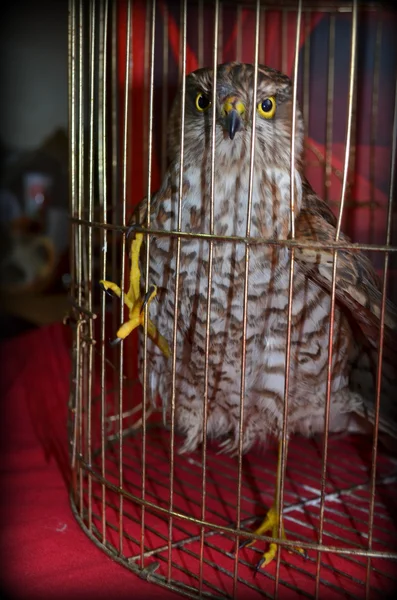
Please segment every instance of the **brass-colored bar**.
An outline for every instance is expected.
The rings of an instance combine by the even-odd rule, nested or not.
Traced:
[[[207,457],[207,427],[208,407],[209,399],[208,395],[209,377],[209,366],[211,310],[212,284],[213,248],[213,241],[209,241],[207,288],[206,324],[205,347],[204,382],[203,409],[203,419],[202,426],[203,430],[202,459],[201,500],[201,519],[205,521],[206,511],[206,479]],[[212,113],[211,148],[210,200],[210,233],[214,234],[215,207],[215,160],[216,138],[216,113],[215,109]],[[218,49],[219,4],[219,0],[215,0],[214,13],[214,31],[213,64],[212,106],[216,106],[217,100],[217,71]],[[202,595],[204,555],[204,547],[205,529],[201,528],[200,533],[199,592],[200,596]]]
[[[302,13],[302,0],[298,0],[298,5],[296,21],[296,29],[295,48],[293,72],[293,79],[292,102],[293,106],[291,120],[291,143],[290,150],[291,154],[290,165],[290,201],[291,223],[291,238],[295,240],[295,184],[296,174],[295,159],[296,137],[297,113],[297,95],[298,81],[299,59],[299,53]]]
[[[203,521],[198,518],[190,516],[185,513],[172,510],[171,514],[173,518],[205,528],[207,532],[212,530],[221,533],[229,535],[234,538],[237,534],[240,537],[266,542],[274,541],[279,545],[286,548],[292,548],[297,545],[295,540],[279,539],[264,535],[258,535],[251,531],[230,527],[207,521]],[[397,560],[397,552],[369,550],[347,545],[342,547],[326,544],[320,544],[311,542],[299,541],[299,545],[304,549],[325,552],[330,552],[342,556],[358,556]],[[105,483],[109,490],[122,495],[127,499],[139,505],[142,505],[142,499],[124,488],[122,489],[108,480],[103,482],[100,473],[97,471],[82,458],[81,463],[85,470],[90,472],[96,479],[100,483]],[[168,507],[164,507],[154,503],[146,499],[145,504],[146,508],[151,510],[155,514],[162,515],[168,520],[170,513]]]
[[[283,247],[293,247],[319,249],[325,250],[328,249],[349,250],[353,252],[372,250],[378,252],[397,252],[397,247],[385,244],[379,244],[353,243],[345,241],[332,241],[327,242],[305,241],[298,239],[268,239],[259,237],[229,236],[212,235],[208,233],[194,233],[175,230],[164,231],[163,229],[157,229],[151,228],[150,233],[157,236],[162,236],[179,238],[184,239],[199,239],[216,240],[227,243],[239,243],[251,245],[271,245]],[[99,228],[103,228],[124,233],[128,231],[127,225],[114,225],[109,223],[105,224],[101,222],[90,221],[87,219],[72,218],[70,222],[83,224],[89,227]],[[137,231],[144,233],[149,233],[145,226],[137,227]]]
[[[88,217],[91,221],[93,219],[94,185],[94,121],[95,99],[96,45],[96,13],[94,0],[90,0],[89,22],[90,38],[89,61],[89,147]],[[93,350],[93,344],[86,345],[87,359],[86,378],[87,376],[87,424],[86,439],[88,461],[92,463],[92,388],[94,373]],[[92,312],[93,253],[93,243],[92,228],[87,228],[88,271],[86,277],[90,283],[87,298],[87,309]],[[88,474],[88,527],[91,532],[92,529],[92,479]],[[93,320],[89,319],[88,324],[88,337],[93,340]]]
[[[76,140],[77,129],[76,116],[76,92],[77,84],[76,61],[76,0],[69,0],[68,9],[68,41],[69,45],[68,60],[68,109],[69,131],[69,204],[71,217],[76,215],[77,194],[76,183],[77,163]],[[72,474],[71,480],[72,494],[73,500],[77,502],[76,458],[77,454],[78,387],[77,376],[78,355],[79,351],[78,342],[78,324],[73,337],[73,350],[72,359],[74,363],[72,367],[73,376],[71,382],[69,410],[68,414],[71,449],[70,455]],[[72,223],[71,230],[70,263],[72,283],[70,292],[74,300],[76,296],[76,244],[78,224]]]
[[[322,543],[323,536],[325,501],[325,493],[327,473],[328,446],[332,372],[335,310],[336,277],[338,252],[335,249],[333,260],[330,312],[330,319],[328,345],[327,381],[326,394],[326,402],[324,414],[324,432],[322,454],[323,454],[321,480],[321,496],[319,520],[319,535],[318,533],[319,544]],[[352,117],[353,113],[354,89],[356,65],[357,21],[357,0],[353,0],[353,5],[351,35],[351,49],[349,83],[348,110],[346,141],[346,149],[340,206],[335,236],[336,242],[339,238],[345,201],[348,177],[349,161],[349,155],[351,140]],[[316,585],[315,590],[316,598],[319,598],[320,588],[321,556],[321,552],[317,554],[316,573]]]
[[[77,213],[79,218],[82,218],[84,198],[84,101],[83,89],[84,81],[83,75],[84,71],[84,39],[83,35],[84,19],[84,7],[83,0],[80,0],[78,20],[79,32],[78,38],[79,58],[78,80],[79,92],[79,112],[78,121],[79,129],[78,133],[79,145],[78,188],[78,200]],[[84,348],[81,343],[81,337],[77,337],[77,341],[79,361],[77,365],[77,379],[78,399],[76,403],[76,414],[78,430],[77,437],[77,456],[80,464],[78,473],[79,491],[80,516],[83,517],[84,512],[83,497],[83,470],[81,464],[81,459],[84,455],[83,426],[83,415],[84,413],[82,404],[83,394],[83,381],[84,371],[83,367],[84,357]],[[82,227],[79,226],[77,240],[77,268],[76,272],[78,288],[77,293],[78,304],[82,304],[83,299],[82,292],[83,273],[82,272]],[[85,327],[82,323],[81,328]]]
[[[337,263],[335,250],[334,256],[332,276],[330,315],[328,342],[327,382],[326,389],[326,402],[324,414],[323,458],[322,465],[321,482],[320,486],[321,494],[318,537],[320,545],[322,543],[324,524],[325,496],[325,492],[327,477],[328,440],[329,426],[330,401],[331,395],[332,369],[334,330],[335,304],[336,278],[336,273]],[[316,598],[319,598],[320,591],[321,553],[317,553],[316,570]]]
[[[167,582],[171,582],[172,566],[172,539],[174,488],[174,477],[175,429],[176,393],[176,364],[177,348],[178,314],[180,274],[181,238],[177,237],[176,249],[175,282],[174,307],[174,316],[172,342],[172,373],[171,396],[170,451],[170,478],[169,501],[168,556]],[[186,72],[187,40],[186,36],[187,24],[187,0],[182,0],[181,28],[180,26],[181,38],[181,115],[180,164],[179,177],[178,204],[177,215],[178,213],[177,228],[181,232],[182,216],[183,181],[184,165],[184,141],[185,119],[186,81]]]
[[[78,117],[78,144],[79,150],[78,155],[79,159],[78,168],[78,184],[77,215],[80,220],[84,214],[82,209],[84,200],[84,116],[84,80],[83,76],[84,70],[84,46],[83,29],[84,25],[83,6],[84,8],[83,0],[79,1],[79,23],[78,46],[79,50],[78,59],[78,82],[79,94]],[[82,305],[82,227],[79,227],[77,238],[77,265],[76,276],[78,288],[77,293],[77,302]]]
[[[146,226],[150,229],[151,204],[152,166],[153,142],[153,115],[154,93],[154,79],[155,45],[156,0],[152,0],[150,8],[150,46],[149,69],[149,90],[148,123],[148,144],[147,167],[147,215]],[[147,350],[148,336],[147,332],[148,322],[148,305],[146,304],[144,310],[143,362],[142,377],[143,394],[142,397],[142,450],[141,473],[141,489],[142,499],[145,500],[146,490],[146,411],[148,394],[147,387],[148,366],[147,363]],[[150,235],[146,235],[146,242],[145,286],[145,292],[149,289],[150,242]],[[144,505],[143,503],[141,513],[141,568],[144,568],[145,514]]]
[[[349,84],[348,101],[347,124],[344,165],[339,213],[337,222],[335,240],[338,241],[340,236],[341,225],[346,198],[346,194],[348,182],[349,166],[349,162],[351,150],[351,136],[353,117],[354,92],[354,88],[356,69],[356,52],[357,30],[357,0],[353,0],[352,21],[351,46],[351,56],[350,63]]]
[[[376,401],[371,463],[371,491],[369,507],[368,532],[368,549],[371,550],[373,541],[373,525],[375,510],[376,476],[376,472],[379,432],[379,420],[382,382],[382,371],[385,313],[387,284],[390,253],[385,252],[385,256],[382,289],[382,297],[380,321],[379,342],[378,358],[376,378]],[[386,234],[386,243],[390,244],[391,240],[393,207],[393,192],[395,188],[396,174],[397,150],[397,72],[395,78],[394,114],[393,121],[392,140],[390,170],[390,178],[387,219]],[[371,590],[370,582],[371,572],[371,558],[369,557],[367,562],[366,585],[366,598],[369,599]]]
[[[117,26],[118,6],[118,2],[111,2],[111,38],[110,42],[111,48],[111,72],[110,76],[111,96],[111,203],[111,220],[116,223],[121,222],[121,215],[122,205],[120,195],[121,190],[120,181],[121,170],[120,168],[121,160],[120,144],[119,146],[121,124],[119,117],[119,100],[118,85],[119,87],[118,74],[119,65],[118,56],[118,30]],[[119,239],[117,235],[111,235],[112,250],[111,267],[111,276],[113,281],[119,281],[121,275],[119,267]],[[112,310],[112,318],[111,323],[112,331],[117,331],[119,325],[117,312]],[[111,351],[114,363],[118,358],[118,349],[114,347]],[[117,375],[115,370],[114,373],[113,385],[117,386]]]
[[[107,169],[107,58],[108,36],[108,0],[101,0],[100,7],[99,67],[98,116],[99,143],[98,148],[99,194],[99,200],[103,222],[107,224],[107,200],[108,192]],[[101,459],[101,476],[106,480],[106,429],[105,425],[106,409],[106,389],[105,372],[106,352],[105,348],[106,342],[106,295],[102,293],[101,300],[100,347],[100,401],[101,407],[100,411]],[[105,545],[107,540],[106,515],[106,486],[102,484],[101,495],[101,528],[102,541]],[[101,259],[101,280],[107,280],[107,229],[102,229],[101,242],[102,246]]]
[[[283,406],[283,421],[281,447],[281,452],[278,458],[279,466],[279,483],[276,490],[277,497],[276,502],[279,520],[278,537],[282,536],[285,475],[287,458],[288,432],[288,401],[290,374],[291,352],[292,315],[293,297],[293,289],[295,258],[295,252],[293,247],[291,250],[289,279],[288,300],[286,341],[285,366],[285,376]],[[297,10],[293,73],[292,107],[293,106],[291,121],[290,172],[290,204],[291,226],[290,235],[292,239],[295,239],[295,200],[296,172],[295,161],[296,139],[297,111],[297,96],[299,65],[299,54],[302,14],[302,0],[299,0]],[[275,590],[275,597],[278,598],[279,590],[280,552],[277,552],[276,561]]]
[[[246,394],[246,360],[248,305],[249,275],[250,245],[245,245],[244,274],[243,316],[242,325],[241,358],[240,399],[239,424],[238,463],[237,491],[236,514],[236,529],[240,529],[241,517],[242,462],[243,452],[244,426],[244,405]],[[246,223],[246,237],[250,237],[254,181],[255,148],[256,136],[256,110],[252,110],[252,117],[249,176],[247,212]],[[260,25],[260,0],[256,1],[255,21],[254,64],[254,77],[252,93],[252,106],[256,107],[257,99]],[[235,535],[235,553],[233,587],[233,598],[237,598],[238,592],[239,540],[239,536]]]
[[[68,38],[69,44],[68,65],[69,69],[68,76],[68,105],[69,137],[69,207],[71,216],[75,216],[76,212],[77,196],[76,182],[77,180],[77,170],[76,131],[77,127],[76,120],[76,92],[77,84],[76,61],[76,4],[75,0],[69,0],[68,15]],[[71,232],[70,259],[70,264],[72,284],[71,291],[72,296],[75,297],[76,293],[75,285],[76,283],[76,250],[75,243],[78,228],[76,224],[72,224]]]
[[[122,224],[126,227],[126,214],[128,175],[129,139],[129,119],[130,109],[129,98],[131,74],[130,64],[132,45],[132,9],[131,0],[127,0],[127,9],[126,40],[125,73],[124,108],[123,120],[122,175]],[[121,342],[119,345],[119,369],[118,392],[118,404],[119,422],[118,426],[119,440],[118,454],[119,462],[119,490],[123,490],[123,384],[124,356],[124,346]],[[124,310],[124,294],[125,268],[126,238],[125,232],[123,233],[120,252],[121,289],[120,316],[120,322],[123,322]],[[123,553],[123,534],[124,530],[123,515],[123,494],[119,492],[119,551],[121,556]]]
[[[284,507],[283,515],[299,511],[304,518],[298,519],[294,514],[290,520],[291,524],[296,523],[300,526],[310,530],[310,538],[316,530],[315,525],[306,521],[304,516],[306,512],[299,510],[305,508],[310,509],[311,506],[318,506],[321,500],[321,494],[316,497],[295,502]],[[353,493],[368,488],[367,483],[353,485],[343,489],[343,503],[347,510],[353,507],[357,510],[366,513],[366,509],[357,504],[358,496]],[[235,479],[233,466],[226,463],[222,459],[218,459],[216,473],[222,473],[222,478],[230,482],[230,486],[222,482],[222,487],[228,498],[233,491]],[[256,520],[254,510],[255,500],[245,496],[244,500],[253,506],[241,510],[248,516],[241,521],[245,524],[249,524]],[[325,517],[325,521],[332,526],[338,525],[341,529],[350,533],[355,532],[355,528],[340,524],[337,520]],[[308,475],[308,473],[295,468],[293,474],[296,479],[301,475],[317,483],[318,479],[314,474]],[[225,519],[225,514],[216,510],[209,505],[206,512],[216,519]],[[346,543],[351,544],[358,548],[362,546],[358,543],[354,543],[347,537],[333,533],[334,539]],[[391,485],[397,481],[397,476],[379,478],[378,483],[382,485]],[[326,498],[335,504],[341,496],[341,492],[327,492]],[[207,483],[214,485],[219,484],[219,475],[207,475]],[[192,492],[196,492],[199,484],[190,481],[184,481],[185,486]],[[235,503],[222,497],[222,507],[235,509]],[[179,468],[184,473],[192,474],[191,465],[191,460],[188,465],[181,464]],[[262,468],[261,471],[265,479],[273,476],[273,471],[268,468]],[[152,466],[151,473],[160,477],[162,473],[161,465],[157,467]],[[347,513],[330,507],[329,512],[339,517],[343,516]],[[161,449],[153,450],[153,457],[161,461],[163,457]],[[201,503],[195,499],[196,494],[192,493],[188,500],[193,504],[199,507]],[[206,497],[220,501],[216,493],[209,491]],[[364,519],[356,518],[354,523],[367,524]],[[381,533],[389,532],[387,527],[377,527]],[[166,481],[157,484],[168,491]],[[266,495],[269,497],[269,501],[273,500],[270,488]],[[278,452],[281,453],[281,440],[278,445]],[[175,509],[183,512],[183,507],[178,508],[175,504]],[[382,543],[381,537],[373,540]],[[197,467],[201,466],[199,462],[193,461]],[[346,501],[346,496],[351,497],[351,502]],[[341,466],[346,473],[346,464]],[[213,465],[210,470],[214,473]],[[196,478],[201,478],[197,473]],[[380,506],[377,502],[376,509]],[[382,575],[388,576],[383,571]],[[133,472],[139,472],[135,468]],[[289,533],[286,526],[286,533]],[[210,457],[213,461],[214,456]]]

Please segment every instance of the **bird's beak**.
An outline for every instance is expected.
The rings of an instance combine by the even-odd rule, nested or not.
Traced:
[[[235,135],[242,127],[242,121],[241,117],[245,111],[245,107],[243,103],[234,97],[229,97],[224,101],[222,108],[222,113],[224,117],[224,128],[228,133],[232,141]]]

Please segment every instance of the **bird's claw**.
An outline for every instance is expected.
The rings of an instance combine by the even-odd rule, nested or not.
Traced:
[[[126,240],[129,241],[130,236],[133,232],[135,238],[135,236],[137,232],[141,232],[141,226],[137,224],[133,223],[128,228],[126,232]]]
[[[155,296],[157,291],[157,286],[151,284],[148,290],[143,297],[143,299],[141,309],[141,313],[143,312],[145,308],[151,301]]]
[[[108,288],[104,285],[102,281],[100,281],[99,284],[103,292],[107,294],[109,296],[113,298],[114,296],[113,292]]]
[[[305,548],[297,547],[289,547],[288,550],[288,552],[299,555],[299,556],[305,560],[309,559],[308,558],[308,554],[306,549]]]
[[[247,538],[247,539],[240,543],[239,546],[239,550],[244,549],[242,548],[248,547],[254,541],[249,538]]]
[[[109,343],[111,346],[115,346],[119,344],[120,342],[121,344],[122,339],[118,337],[117,337],[114,339],[109,341]]]
[[[139,255],[143,239],[143,234],[138,232],[139,227],[134,225],[129,229],[136,231],[136,235],[131,244],[130,258],[131,262],[129,288],[127,292],[123,294],[121,288],[111,281],[103,280],[100,283],[105,291],[110,291],[120,298],[123,298],[124,304],[129,308],[129,319],[120,326],[117,332],[117,336],[114,340],[110,342],[112,346],[118,344],[123,340],[135,329],[140,326],[145,327],[144,310],[155,297],[157,293],[157,286],[151,284],[143,299],[140,294],[140,288],[141,274],[139,266]],[[147,334],[161,350],[167,359],[171,354],[167,340],[159,333],[148,315],[147,324]]]
[[[278,538],[279,532],[279,516],[277,508],[274,504],[269,510],[263,522],[254,532],[258,535],[262,535],[269,532],[272,538]],[[278,549],[278,543],[271,541],[268,549],[264,554],[256,566],[256,573],[260,569],[265,567],[271,563],[276,556]],[[305,558],[307,558],[307,554],[305,550],[297,546],[288,548],[288,551],[296,553]],[[240,548],[251,546],[255,541],[255,539],[248,539],[240,544]],[[286,536],[283,524],[281,524],[281,538],[286,540]]]

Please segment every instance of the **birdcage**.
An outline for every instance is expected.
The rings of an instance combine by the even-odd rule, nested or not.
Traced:
[[[98,281],[111,280],[127,291],[129,272],[129,218],[136,204],[157,190],[167,168],[166,131],[171,102],[188,72],[232,61],[267,65],[288,74],[293,82],[293,99],[301,105],[305,124],[305,172],[316,192],[328,202],[337,218],[337,231],[343,230],[353,241],[343,246],[337,233],[332,247],[366,252],[383,280],[382,294],[397,300],[393,230],[397,121],[397,64],[396,13],[379,3],[287,0],[208,1],[126,0],[69,0],[70,187],[72,240],[71,323],[73,327],[73,368],[69,412],[69,434],[72,471],[71,508],[90,540],[131,573],[131,587],[136,575],[191,597],[381,597],[396,587],[397,529],[397,465],[394,456],[380,444],[377,424],[364,435],[329,433],[330,393],[325,402],[323,435],[291,438],[286,459],[286,426],[282,427],[280,500],[288,539],[277,538],[279,550],[272,564],[255,572],[255,566],[272,536],[254,534],[256,520],[270,506],[276,478],[277,447],[269,441],[265,451],[256,448],[243,455],[241,443],[235,457],[219,453],[219,443],[205,440],[192,454],[178,454],[182,439],[175,425],[175,409],[164,417],[161,408],[147,402],[147,314],[143,324],[143,376],[139,377],[137,331],[115,346],[110,343],[127,314],[121,300],[105,294]],[[252,243],[270,244],[269,240],[251,239],[249,228],[246,235],[233,241],[249,249]],[[211,246],[231,242],[209,232],[202,238]],[[190,233],[178,229],[165,233],[183,244]],[[379,345],[383,343],[385,300],[379,320]],[[308,553],[306,558],[287,551],[296,542]],[[299,240],[283,240],[292,253],[301,247]],[[149,241],[153,234],[147,221],[139,228]],[[337,286],[331,285],[332,322]],[[246,367],[244,359],[235,368],[240,377]],[[209,329],[205,353],[212,353]],[[241,548],[241,541],[253,539],[253,546]],[[244,402],[244,380],[241,376],[241,406]],[[243,326],[240,343],[245,344],[246,330]],[[203,380],[203,404],[207,394]],[[148,274],[143,274],[147,290]]]

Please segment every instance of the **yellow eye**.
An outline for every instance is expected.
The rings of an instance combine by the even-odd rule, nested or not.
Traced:
[[[211,106],[211,102],[209,98],[202,93],[197,94],[195,103],[196,107],[199,112],[204,112]]]
[[[257,109],[259,114],[263,117],[267,119],[270,119],[274,117],[276,110],[276,102],[275,98],[272,96],[268,98],[267,98],[258,104]]]

